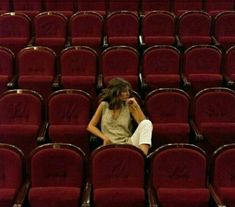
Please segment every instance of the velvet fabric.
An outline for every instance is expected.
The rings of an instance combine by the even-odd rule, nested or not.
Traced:
[[[158,45],[162,44],[163,45],[173,45],[175,41],[175,18],[171,13],[167,12],[160,11],[158,12],[155,11],[147,13],[143,18],[142,21],[142,35],[144,43],[148,46]]]
[[[184,143],[188,143],[189,141],[190,126],[189,125],[189,112],[190,100],[188,96],[178,90],[172,91],[164,90],[156,90],[149,94],[145,99],[145,110],[149,118],[153,123],[153,149],[164,144],[180,142]],[[164,107],[167,105],[169,107]]]
[[[8,14],[2,15],[0,17],[0,44],[10,49],[16,54],[21,49],[25,47],[26,47],[30,40],[31,34],[31,24],[30,20],[26,15],[18,13],[19,14],[12,15]]]
[[[13,7],[15,12],[21,12],[27,15],[32,19],[38,14],[42,11],[42,5],[43,7],[42,0],[32,0],[34,1],[28,0],[23,0],[25,1],[18,0],[14,0],[12,1]]]
[[[109,12],[120,11],[124,10],[125,11],[130,11],[138,13],[137,12],[139,11],[140,7],[140,0],[130,0],[132,1],[126,0],[119,1],[113,0],[109,0],[108,2],[108,6]]]
[[[173,5],[173,12],[178,16],[179,16],[185,12],[187,11],[196,10],[203,10],[203,1],[201,0],[187,1],[189,0],[174,0]]]
[[[96,52],[89,48],[81,47],[72,47],[68,49],[66,49],[61,53],[60,58],[60,62],[61,82],[62,88],[68,88],[81,89],[89,93],[94,96],[96,95],[97,71],[97,56]]]
[[[232,47],[228,50],[227,50],[224,56],[225,57],[224,66],[224,72],[228,78],[229,78],[233,81],[235,81],[235,60],[234,62],[235,54],[235,47]]]
[[[0,14],[5,13],[10,11],[10,1],[8,0],[2,0],[0,3]]]
[[[10,93],[1,97],[0,102],[0,107],[5,109],[0,111],[0,142],[3,142],[15,145],[22,149],[26,156],[28,156],[30,151],[36,146],[36,139],[42,120],[42,106],[41,99],[35,95],[28,93]]]
[[[143,1],[142,2],[142,9],[144,14],[148,14],[146,13],[154,11],[158,10],[165,11],[169,11],[171,10],[171,6],[170,2],[172,1],[168,0],[155,1],[149,0],[145,0]]]
[[[107,9],[108,9],[106,5],[106,0],[78,0],[76,1],[77,5],[77,10],[80,11],[92,11],[96,12],[102,16],[104,17],[106,14]]]
[[[106,22],[106,30],[108,43],[110,46],[117,45],[128,45],[137,48],[138,44],[139,23],[138,16],[135,14],[129,11],[125,11],[121,12],[116,12],[112,13],[107,17]]]
[[[191,47],[185,51],[183,58],[183,72],[188,80],[191,84],[192,86],[192,90],[195,92],[205,88],[218,86],[222,86],[222,81],[223,79],[221,71],[222,58],[222,54],[220,50],[219,49],[212,46],[193,46]],[[204,54],[203,56],[200,54]]]
[[[89,122],[90,118],[90,114],[92,109],[92,105],[91,100],[86,94],[82,92],[66,93],[61,92],[51,97],[48,102],[48,110],[49,130],[48,128],[49,137],[52,142],[61,142],[70,143],[74,144],[82,149],[85,153],[89,153],[89,134],[86,128]]]
[[[35,45],[46,46],[52,49],[58,54],[60,53],[60,52],[65,46],[67,35],[67,19],[62,13],[58,12],[44,12],[34,17],[33,25],[35,36]]]
[[[132,145],[131,148],[125,147],[110,147],[112,146],[102,149],[101,148],[93,152],[91,159],[91,181],[93,185],[93,198],[95,205],[100,207],[107,206],[119,207],[124,206],[133,206],[143,207],[145,203],[144,176],[145,163],[143,154],[137,150]]]
[[[0,93],[1,93],[7,90],[7,83],[9,82],[13,75],[14,63],[14,56],[12,52],[8,49],[3,47],[0,47]]]
[[[180,55],[179,51],[174,48],[170,47],[166,47],[162,46],[164,47],[152,47],[145,51],[143,55],[142,72],[145,83],[152,89],[161,88],[179,87],[180,79],[179,71],[180,65]]]
[[[225,11],[234,10],[234,1],[232,0],[227,0],[223,1],[217,0],[209,0],[205,1],[205,8],[206,12],[210,13],[208,14],[214,17],[221,12]]]
[[[115,47],[111,47],[106,50],[102,53],[101,58],[100,64],[103,77],[104,84],[107,85],[108,80],[112,79],[114,77],[118,76],[130,81],[134,90],[138,90],[138,84],[139,62],[139,56],[137,51],[130,47],[121,47],[117,46]]]
[[[41,94],[44,98],[47,98],[52,91],[52,85],[55,75],[56,71],[56,56],[54,52],[48,48],[46,47],[33,47],[29,47],[31,48],[26,48],[22,50],[18,53],[17,59],[18,71],[19,73],[18,84],[20,88],[31,89],[36,91]]]
[[[71,37],[72,45],[82,45],[89,46],[96,50],[96,51],[100,51],[102,46],[103,34],[103,19],[100,15],[93,12],[85,12],[87,13],[78,12],[71,17],[69,26],[70,28]]]
[[[80,200],[81,192],[81,188],[83,183],[84,169],[84,157],[76,151],[69,148],[65,148],[43,148],[37,151],[32,155],[31,162],[31,187],[28,195],[30,206],[34,207],[45,206],[49,205],[55,207],[67,207],[68,205],[72,207],[78,206]]]
[[[226,49],[235,44],[235,26],[234,22],[235,16],[235,12],[233,11],[230,12],[228,11],[221,13],[216,17],[214,28],[215,26],[214,33],[215,37],[220,44]]]
[[[206,156],[202,152],[197,149],[190,148],[184,147],[176,147],[178,145],[163,149],[161,151],[157,151],[152,155],[151,174],[150,180],[156,192],[158,201],[160,205],[168,207],[185,206],[208,206],[209,202],[209,192],[207,188],[206,189],[207,163]]]

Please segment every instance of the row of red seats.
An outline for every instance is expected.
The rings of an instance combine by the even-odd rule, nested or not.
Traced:
[[[49,142],[61,142],[72,143],[79,147],[88,155],[102,141],[91,136],[87,131],[87,126],[99,102],[84,91],[72,89],[66,89],[57,91],[51,94],[48,100],[43,102],[42,97],[35,91],[19,89],[7,91],[0,96],[0,142],[13,144],[21,148],[27,157],[38,144]],[[152,151],[162,145],[170,143],[193,143],[202,147],[210,155],[217,147],[227,144],[235,142],[235,111],[234,107],[235,101],[235,92],[230,89],[217,87],[205,89],[197,93],[196,97],[190,98],[187,93],[179,89],[157,89],[147,95],[143,103],[135,93],[133,94],[137,99],[146,115],[153,123]]]
[[[67,1],[59,0],[36,0],[32,1],[24,0],[1,0],[0,5],[0,11],[1,13],[13,11],[19,12],[23,12],[27,14],[31,17],[35,16],[39,13],[43,11],[60,11],[64,13],[67,17],[78,11],[95,11],[99,13],[103,16],[110,12],[116,11],[125,10],[144,13],[155,10],[161,10],[170,11],[178,15],[179,15],[186,11],[193,10],[203,10],[214,16],[222,11],[230,10],[234,10],[235,5],[234,0],[169,0],[131,0],[133,1],[125,0],[65,0]]]
[[[0,64],[1,80],[0,78],[1,93],[9,89],[19,88],[26,89],[32,89],[40,93],[46,99],[53,90],[64,89],[81,89],[89,93],[94,97],[99,94],[104,87],[106,87],[109,80],[117,76],[121,77],[127,80],[131,83],[134,90],[140,93],[143,97],[150,91],[159,88],[182,88],[192,95],[205,88],[223,86],[234,89],[235,73],[235,47],[231,47],[224,55],[217,47],[210,45],[199,45],[188,48],[184,53],[180,53],[177,48],[170,46],[154,46],[146,49],[141,56],[134,48],[123,46],[118,46],[110,47],[105,50],[99,55],[91,48],[82,46],[70,47],[63,50],[58,57],[51,49],[44,47],[27,47],[22,49],[15,58],[11,51],[6,48],[0,47]]]
[[[29,177],[25,178],[23,171],[25,166],[23,153],[16,147],[12,145],[0,144],[0,172],[6,176],[0,176],[1,207],[18,206],[22,206],[39,207],[43,206],[76,207],[109,206],[121,207],[125,206],[134,207],[149,207],[161,205],[161,207],[180,207],[184,206],[197,207],[227,206],[233,207],[235,202],[234,167],[233,162],[235,158],[235,144],[223,146],[214,152],[212,163],[208,162],[206,153],[201,149],[195,145],[183,144],[174,144],[162,146],[156,150],[146,158],[142,152],[136,147],[129,145],[109,145],[101,147],[93,152],[88,162],[82,150],[73,145],[57,143],[53,144],[48,144],[38,147],[31,153],[29,165],[30,173]]]
[[[30,45],[39,46],[48,46],[58,54],[66,47],[71,45],[75,46],[79,45],[90,46],[98,52],[100,52],[109,46],[122,45],[128,45],[140,50],[153,45],[174,45],[180,48],[186,48],[193,45],[202,44],[214,44],[225,49],[235,44],[235,11],[218,13],[213,24],[210,17],[207,13],[200,11],[193,11],[182,14],[177,21],[174,15],[166,11],[152,12],[145,15],[140,19],[135,13],[124,11],[111,13],[105,20],[99,14],[92,12],[80,12],[73,15],[68,21],[62,13],[56,12],[47,12],[41,13],[34,18],[33,22],[25,15],[21,13],[5,13],[0,16],[0,45],[10,48],[16,54],[22,48]]]

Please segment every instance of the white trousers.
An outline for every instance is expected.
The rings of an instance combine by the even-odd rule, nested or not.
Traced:
[[[134,146],[138,147],[142,144],[148,144],[151,148],[152,142],[152,134],[153,126],[151,121],[146,119],[142,121],[141,121],[138,125],[135,131],[131,137],[130,140],[131,144],[136,145]]]

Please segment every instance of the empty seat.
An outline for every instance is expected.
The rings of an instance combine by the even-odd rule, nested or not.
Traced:
[[[177,24],[177,28],[178,32],[177,33],[180,43],[181,46],[185,48],[189,47],[193,45],[204,44],[210,44],[212,43],[211,32],[211,18],[206,12],[200,11],[190,11],[182,14],[179,18]]]
[[[207,157],[204,151],[194,145],[184,144],[171,144],[159,148],[149,155],[148,158],[150,165],[149,188],[148,190],[150,198],[150,206],[173,207],[209,207],[210,194],[207,185]]]
[[[94,11],[98,13],[102,16],[105,17],[106,15],[107,9],[106,0],[77,0],[77,10],[80,11]]]
[[[234,81],[235,83],[235,46],[232,46],[232,47],[228,49],[224,55],[224,65],[223,69],[224,77],[226,82],[226,86],[229,87],[234,88],[235,84]]]
[[[115,77],[120,77],[125,79],[130,82],[134,90],[138,91],[139,83],[138,75],[139,73],[139,53],[134,48],[125,46],[114,46],[108,48],[102,52],[100,59],[100,68],[102,77],[103,87],[107,87],[108,81]]]
[[[0,203],[1,207],[10,207],[17,203],[18,203],[18,199],[22,189],[24,182],[24,175],[25,177],[24,170],[24,160],[24,155],[22,151],[17,147],[13,145],[6,144],[0,143],[0,172],[2,176],[0,176],[0,192],[1,194],[0,199]]]
[[[60,84],[62,88],[66,88],[81,89],[89,93],[93,96],[96,96],[97,89],[98,69],[98,60],[97,53],[92,49],[88,47],[80,46],[73,46],[75,47],[70,47],[63,50],[60,55]]]
[[[5,13],[1,15],[0,16],[0,45],[6,47],[10,49],[16,54],[17,54],[19,50],[25,47],[30,43],[31,37],[31,22],[30,18],[26,15],[21,13],[17,13],[11,12],[13,13]]]
[[[15,70],[14,71],[15,61],[15,56],[11,50],[7,48],[3,47],[0,47],[0,93],[1,93],[7,90],[11,85],[9,85],[11,81],[13,84],[13,77]]]
[[[154,150],[158,147],[165,144],[174,143],[190,143],[190,127],[189,123],[190,105],[190,98],[187,93],[179,89],[170,89],[164,88],[166,89],[161,89],[155,90],[151,92],[145,97],[144,106],[147,115],[153,124],[153,136],[152,140],[153,144],[152,150]]]
[[[174,0],[173,3],[172,9],[174,13],[178,16],[179,16],[185,12],[187,11],[198,10],[202,10],[203,8],[203,0],[194,0],[190,1],[186,0]]]
[[[69,27],[71,40],[71,45],[77,46],[80,45],[85,46],[89,46],[96,50],[98,52],[100,52],[102,48],[103,40],[103,25],[104,25],[103,21],[103,17],[97,13],[89,11],[85,11],[87,12],[78,12],[73,15],[70,19]]]
[[[24,153],[27,158],[30,152],[36,147],[38,137],[40,137],[41,129],[43,122],[43,105],[42,101],[43,101],[42,97],[37,93],[33,91],[29,90],[21,90],[19,89],[7,91],[1,95],[0,100],[0,142],[5,143],[12,144],[18,146]]]
[[[221,70],[222,62],[222,53],[217,47],[210,45],[196,45],[198,46],[193,46],[189,48],[184,52],[183,59],[183,69],[182,73],[184,85],[187,88],[189,88],[189,92],[193,94],[205,88],[211,87],[222,86],[223,82],[223,78]]]
[[[151,90],[158,88],[178,88],[180,85],[180,63],[181,55],[178,49],[175,48],[171,46],[153,46],[144,51],[142,58],[142,68],[141,72],[142,76],[142,89],[144,90],[148,89],[148,91]]]
[[[198,144],[206,150],[207,150],[209,156],[216,149],[221,146],[225,144],[229,144],[234,142],[235,138],[235,111],[233,106],[235,103],[235,93],[231,90],[226,88],[219,87],[215,88],[211,88],[205,89],[198,93],[197,93],[192,102],[192,124],[196,137],[195,137]]]
[[[32,19],[38,14],[42,11],[43,7],[43,5],[42,0],[32,0],[34,1],[28,0],[13,0],[12,2],[14,11],[17,12],[21,12],[27,15]]]
[[[140,0],[121,0],[123,1],[115,0],[108,0],[108,6],[109,12],[119,11],[126,10],[124,11],[129,11],[133,12],[138,13],[140,9]]]
[[[233,144],[228,144],[230,145],[225,145],[214,152],[211,167],[210,177],[211,179],[211,188],[212,195],[217,202],[216,203],[217,206],[225,206],[234,207],[235,205],[235,185],[233,177],[235,176],[235,168],[233,164],[232,164],[235,158],[235,145]]]
[[[56,71],[56,54],[49,48],[40,46],[36,47],[28,47],[23,49],[18,53],[17,58],[18,80],[18,87],[20,88],[27,89],[31,89],[36,91],[39,93],[46,99],[48,96],[52,91],[53,82],[55,77]]]
[[[215,17],[214,28],[214,35],[216,40],[216,44],[220,46],[225,49],[227,49],[235,44],[235,11],[227,11],[220,13]]]
[[[137,148],[131,145],[127,145],[123,144],[119,145],[114,145],[110,144],[110,145],[100,147],[94,151],[91,156],[91,160],[90,164],[91,168],[91,182],[92,192],[89,198],[85,204],[93,202],[95,206],[109,206],[122,207],[126,206],[133,207],[144,207],[146,202],[145,189],[145,157],[143,153]]]
[[[205,11],[209,13],[209,15],[213,16],[214,17],[221,12],[225,11],[234,10],[234,0],[222,0],[224,1],[218,0],[206,0],[205,3]]]
[[[65,0],[67,1],[61,0],[44,0],[44,4],[46,12],[47,11],[58,11],[62,13],[67,17],[69,18],[74,12],[75,8],[74,7],[74,0]]]
[[[10,11],[10,1],[8,0],[1,0],[0,5],[0,14],[5,13]]]
[[[106,19],[106,33],[107,39],[106,37],[107,42],[105,44],[109,46],[120,45],[127,45],[136,48],[138,47],[139,24],[139,20],[137,15],[136,14],[129,11],[118,11],[109,14]]]
[[[51,142],[56,142],[71,143],[79,147],[88,155],[89,153],[89,134],[86,128],[88,124],[91,117],[92,107],[92,101],[91,96],[83,91],[79,90],[71,89],[66,89],[54,92],[49,98],[48,103],[48,121],[49,125],[48,130],[48,134]]]
[[[144,15],[141,21],[141,34],[142,40],[141,45],[145,46],[162,45],[171,45],[175,44],[176,40],[175,35],[175,16],[171,13],[167,11],[153,11]]]
[[[80,206],[86,173],[85,175],[85,156],[81,149],[73,145],[65,144],[57,144],[47,144],[39,147],[32,152],[30,162],[30,183],[31,185],[29,190],[28,197],[29,203],[31,207],[53,206],[62,207],[75,207]]]
[[[39,46],[44,46],[49,47],[54,50],[57,54],[59,54],[61,50],[65,48],[67,41],[67,19],[62,13],[58,12],[43,12],[35,16],[33,25],[34,29],[34,45]]]
[[[142,2],[142,12],[143,14],[147,14],[148,12],[160,10],[163,11],[171,11],[171,1],[169,0],[154,1],[152,0],[145,0],[143,1]]]

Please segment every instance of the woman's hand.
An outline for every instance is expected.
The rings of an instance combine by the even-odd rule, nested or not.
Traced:
[[[109,138],[105,135],[103,138],[103,145],[107,145],[112,143],[111,142]]]
[[[132,107],[138,107],[139,106],[135,98],[133,96],[132,98],[128,98],[126,101],[127,104]]]

